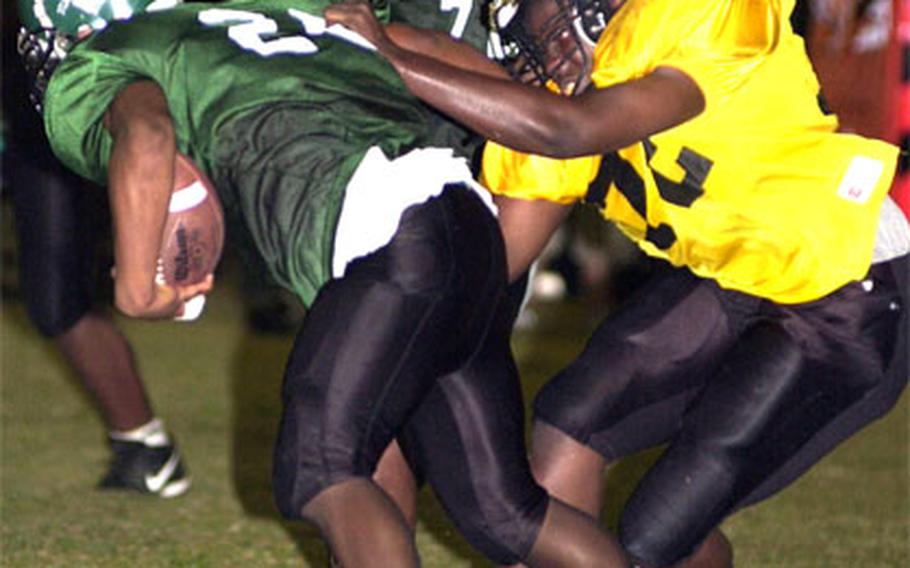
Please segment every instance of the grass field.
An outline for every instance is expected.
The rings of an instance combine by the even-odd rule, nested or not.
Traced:
[[[317,535],[305,526],[281,521],[272,507],[269,484],[270,455],[279,409],[278,387],[291,338],[256,336],[245,329],[240,299],[232,285],[220,285],[200,323],[190,325],[119,320],[133,342],[157,410],[177,436],[195,480],[189,494],[171,502],[131,495],[99,493],[92,488],[104,469],[107,456],[102,425],[53,350],[28,325],[21,304],[13,298],[4,300],[0,330],[2,341],[2,445],[0,449],[0,567],[199,567],[324,566],[326,556]],[[908,544],[908,407],[906,395],[892,415],[850,441],[784,494],[731,519],[725,527],[735,545],[740,567],[910,567]],[[542,307],[540,326],[516,336],[516,350],[530,397],[542,381],[575,353],[592,322],[593,308],[581,303]],[[421,498],[421,520],[417,537],[425,567],[487,566],[455,533],[428,490]],[[638,472],[654,457],[653,453],[625,461],[610,475],[611,498],[605,517],[612,518]]]

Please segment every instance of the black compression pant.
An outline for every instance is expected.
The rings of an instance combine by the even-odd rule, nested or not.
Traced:
[[[92,305],[94,277],[94,247],[99,224],[106,228],[104,195],[99,188],[90,187],[81,179],[53,163],[46,168],[38,168],[9,155],[3,162],[8,177],[17,231],[21,290],[31,319],[42,334],[48,337],[56,337],[69,329],[87,313]]]
[[[421,466],[453,518],[471,543],[496,562],[516,562],[531,550],[546,511],[547,495],[534,481],[527,462],[523,436],[522,399],[508,343],[511,313],[506,288],[505,254],[497,222],[476,196],[460,187],[448,187],[441,196],[405,210],[393,240],[378,251],[350,263],[343,277],[325,284],[308,313],[287,367],[283,392],[284,409],[275,457],[274,484],[278,508],[288,517],[299,518],[305,504],[324,489],[353,477],[370,477],[382,452],[417,411],[416,434],[412,439],[426,460]]]
[[[545,491],[534,483],[526,457],[527,451],[524,441],[524,410],[519,378],[508,346],[515,313],[502,310],[490,330],[490,337],[462,368],[440,379],[408,423],[400,442],[409,462],[432,486],[443,507],[467,540],[498,564],[514,564],[525,559],[539,531],[548,500]],[[517,298],[513,296],[510,308],[517,310],[521,300],[522,285]]]
[[[667,450],[636,488],[620,519],[619,538],[630,553],[648,566],[668,566],[683,560],[731,512],[772,495],[793,481],[842,441],[889,410],[897,400],[908,380],[907,346],[908,256],[873,266],[865,281],[849,284],[819,301],[785,306],[719,288],[680,269],[660,275],[599,328],[577,360],[543,388],[535,403],[536,418],[552,425],[611,460],[657,444],[669,443]]]

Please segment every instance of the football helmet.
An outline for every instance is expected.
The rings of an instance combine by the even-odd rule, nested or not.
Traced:
[[[77,42],[93,32],[103,29],[110,21],[130,19],[136,13],[171,8],[182,0],[19,0],[19,14],[21,25],[17,39],[17,49],[31,80],[31,99],[40,112],[44,92],[53,71]]]
[[[590,52],[612,16],[622,3],[609,0],[493,0],[490,4],[489,22],[498,47],[496,55],[505,65],[512,75],[524,82],[540,85],[568,94],[573,94],[591,72]]]

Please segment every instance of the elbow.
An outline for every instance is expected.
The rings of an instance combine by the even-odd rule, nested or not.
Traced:
[[[570,132],[559,132],[546,139],[544,143],[547,149],[546,154],[547,156],[558,159],[571,159],[594,153],[584,148],[580,142],[577,135]]]
[[[568,137],[563,133],[557,130],[546,129],[537,131],[531,140],[534,140],[533,152],[547,157],[561,159],[566,157],[567,145],[569,142]]]
[[[173,125],[169,118],[157,116],[148,116],[131,122],[126,133],[131,145],[134,149],[150,155],[175,144],[175,134]]]
[[[584,124],[579,124],[576,118],[570,114],[562,112],[550,112],[529,124],[529,132],[523,139],[531,143],[522,150],[557,159],[566,159],[599,153],[584,142],[584,137],[579,135],[586,130]]]
[[[167,102],[163,92],[156,83],[149,81],[136,81],[123,88],[116,96],[105,114],[104,121],[106,127],[114,138],[139,139],[157,142],[165,142],[169,139],[174,140],[174,129]]]
[[[151,155],[160,152],[162,148],[167,148],[174,145],[176,137],[173,123],[169,115],[154,112],[136,113],[126,117],[115,116],[109,126],[109,131],[116,144],[120,144],[131,151]]]
[[[556,159],[569,159],[589,155],[595,153],[584,147],[579,141],[578,137],[570,132],[557,132],[550,133],[537,139],[537,145],[533,152],[534,153]]]
[[[142,302],[132,298],[123,297],[118,295],[115,299],[115,306],[119,312],[128,317],[135,318],[141,318],[145,312],[145,304]]]
[[[114,297],[114,302],[116,309],[126,316],[136,318],[146,317],[149,309],[152,306],[154,299],[152,295],[149,291],[132,289],[124,287],[116,286]]]

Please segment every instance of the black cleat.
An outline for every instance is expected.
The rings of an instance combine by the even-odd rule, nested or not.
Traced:
[[[98,488],[108,490],[126,490],[155,495],[165,498],[172,498],[183,494],[189,489],[191,482],[176,447],[169,441],[160,445],[152,445],[151,438],[144,441],[128,441],[111,439],[110,444],[114,455],[108,472],[100,482]]]

